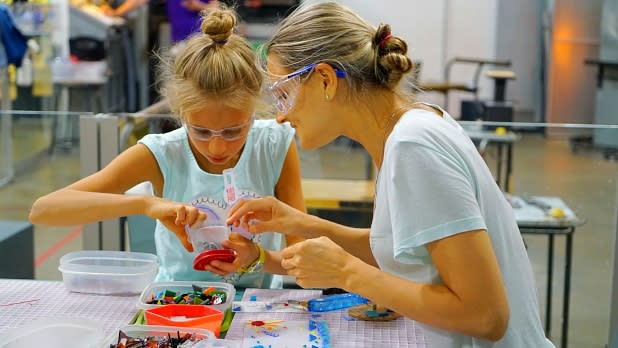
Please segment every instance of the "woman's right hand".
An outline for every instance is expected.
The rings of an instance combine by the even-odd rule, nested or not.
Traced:
[[[264,197],[264,198],[241,200],[229,211],[226,223],[229,225],[239,226],[250,232],[255,234],[265,232],[277,232],[292,236],[297,236],[305,238],[312,238],[313,236],[306,235],[306,229],[302,228],[303,222],[310,216],[284,203],[273,197]]]
[[[185,225],[193,226],[201,223],[206,220],[206,214],[197,208],[192,206],[156,197],[148,197],[145,213],[148,217],[159,220],[162,224],[176,235],[187,251],[192,252],[193,250],[192,244],[189,241],[185,229]]]

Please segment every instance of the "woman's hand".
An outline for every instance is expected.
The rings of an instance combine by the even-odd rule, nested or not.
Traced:
[[[117,15],[114,9],[108,5],[106,4],[103,5],[99,7],[103,14],[107,16],[117,16]]]
[[[318,237],[320,238],[309,239],[295,244],[282,250],[282,267],[287,270],[288,274],[296,277],[296,283],[304,288],[328,288],[332,287],[341,288],[345,287],[346,266],[350,265],[352,262],[359,261],[334,242],[326,237]]]
[[[308,215],[284,203],[273,197],[265,197],[256,199],[242,200],[238,203],[229,211],[226,223],[229,225],[233,224],[236,228],[240,226],[251,233],[274,232],[278,232],[292,236],[297,236],[305,238],[311,238],[305,234],[301,226],[302,222],[307,219]]]
[[[238,271],[239,268],[245,268],[252,264],[259,256],[259,251],[256,244],[237,233],[231,233],[229,239],[224,241],[221,243],[222,247],[236,251],[236,259],[231,263],[224,262],[219,260],[215,260],[205,266],[204,270],[223,276]]]
[[[200,224],[206,220],[207,215],[197,208],[192,206],[156,197],[149,197],[145,213],[148,217],[159,220],[162,224],[176,235],[188,252],[194,251],[192,245],[188,240],[185,229],[185,225],[193,226]]]

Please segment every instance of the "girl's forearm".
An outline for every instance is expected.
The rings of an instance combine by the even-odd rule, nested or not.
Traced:
[[[90,223],[118,217],[145,213],[147,205],[147,200],[153,198],[148,196],[133,196],[129,195],[80,191],[71,189],[63,189],[40,198],[33,204],[29,217],[31,222],[35,224],[42,224],[54,226],[66,226]]]

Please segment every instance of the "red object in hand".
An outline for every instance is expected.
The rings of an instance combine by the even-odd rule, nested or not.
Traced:
[[[205,251],[201,253],[194,259],[193,264],[193,269],[200,271],[204,271],[206,265],[210,263],[215,260],[218,260],[229,263],[233,262],[236,256],[235,252],[230,249],[219,249],[215,250],[211,250]]]

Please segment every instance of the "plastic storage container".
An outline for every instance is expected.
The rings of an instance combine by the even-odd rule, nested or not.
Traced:
[[[128,336],[138,338],[145,338],[153,336],[177,336],[180,332],[180,336],[187,333],[195,334],[199,341],[191,348],[225,347],[230,348],[235,348],[241,346],[237,342],[222,340],[215,337],[213,333],[205,329],[193,328],[187,328],[167,326],[149,325],[129,325],[119,328]],[[109,336],[105,343],[101,348],[110,348],[110,344],[117,344],[119,332],[117,331]]]
[[[227,294],[226,302],[218,305],[207,305],[205,306],[219,310],[223,313],[232,306],[232,302],[234,301],[236,292],[234,286],[230,284],[221,282],[181,281],[167,281],[163,282],[154,282],[147,286],[142,292],[137,305],[141,309],[147,309],[161,306],[162,305],[150,304],[147,303],[148,299],[151,294],[155,294],[155,295],[161,291],[170,290],[179,293],[187,293],[192,291],[192,285],[196,285],[203,288],[207,288],[211,287],[216,290],[225,291]]]
[[[156,255],[147,253],[112,251],[79,251],[66,254],[60,260],[59,270],[62,272],[63,282],[66,288],[71,291],[77,292],[110,295],[123,295],[140,294],[147,285],[154,280],[158,271],[158,259]]]
[[[144,315],[148,325],[163,325],[181,327],[201,328],[206,329],[214,333],[217,337],[219,336],[224,313],[218,310],[202,305],[170,304],[144,310]]]
[[[100,343],[105,339],[104,329],[101,323],[99,323],[81,318],[79,319],[49,319],[37,320],[25,326],[6,331],[0,337],[0,348],[14,348],[35,347],[58,348],[74,347],[87,348],[96,348],[100,347]]]

